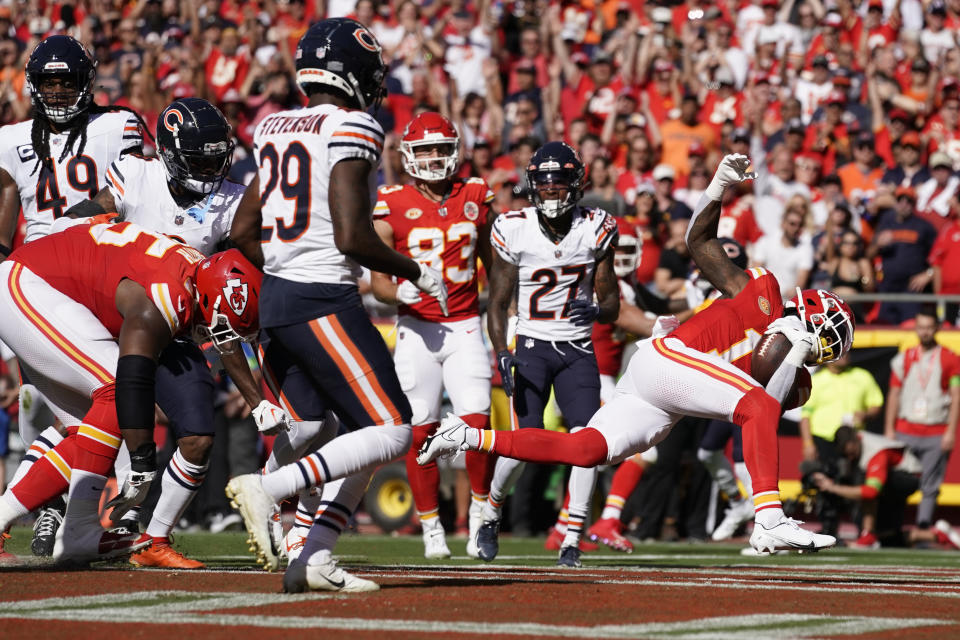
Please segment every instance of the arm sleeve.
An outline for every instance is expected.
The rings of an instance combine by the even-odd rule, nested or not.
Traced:
[[[865,499],[871,499],[877,497],[882,490],[888,475],[889,469],[899,463],[902,458],[902,451],[895,449],[886,449],[879,452],[871,458],[867,465],[866,474],[866,478],[861,488],[861,496]]]
[[[616,247],[618,240],[618,230],[616,220],[606,212],[600,209],[596,210],[598,220],[594,220],[595,228],[595,235],[596,239],[595,252],[598,257],[605,255],[608,249],[612,247]]]
[[[342,160],[360,158],[368,160],[373,167],[377,167],[383,150],[384,136],[383,130],[377,121],[367,113],[358,111],[350,111],[331,135],[328,145],[328,154],[331,166]]]
[[[507,262],[514,265],[518,265],[520,259],[518,254],[511,250],[510,243],[509,225],[506,224],[505,216],[502,215],[497,217],[492,226],[491,233],[491,243],[493,247],[502,258]]]

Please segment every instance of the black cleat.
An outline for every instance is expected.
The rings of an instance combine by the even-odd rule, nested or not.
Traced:
[[[500,524],[500,519],[493,520],[485,520],[480,527],[477,534],[477,542],[478,552],[480,559],[489,562],[495,559],[499,550],[499,544],[498,539]]]
[[[65,504],[62,498],[53,504],[41,510],[33,528],[33,538],[31,544],[31,550],[34,556],[47,557],[52,556],[57,532],[62,523],[65,509]]]
[[[581,566],[580,558],[581,552],[577,546],[567,546],[560,549],[557,565],[561,566],[576,568],[582,567]]]

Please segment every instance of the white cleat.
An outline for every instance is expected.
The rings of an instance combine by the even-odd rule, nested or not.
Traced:
[[[443,527],[438,526],[429,529],[425,529],[423,533],[423,538],[425,549],[424,556],[428,559],[443,559],[450,558],[452,554],[447,545]]]
[[[281,509],[280,505],[274,503],[268,523],[268,528],[270,532],[271,546],[276,556],[281,559],[287,557],[287,553],[284,545],[285,541],[285,537],[283,529]]]
[[[320,551],[311,557],[311,561],[321,560],[321,562],[309,565],[299,560],[290,563],[284,575],[283,584],[283,590],[287,593],[299,593],[310,590],[341,592],[345,593],[370,592],[379,590],[379,585],[375,582],[357,577],[340,568],[332,558],[329,551]]]
[[[228,484],[225,491],[227,496],[231,499],[231,505],[238,510],[249,533],[250,550],[256,554],[258,564],[268,571],[273,571],[279,569],[279,560],[271,543],[270,525],[272,513],[275,505],[272,499],[262,490],[261,477],[257,474],[245,474],[233,478]]]
[[[752,502],[747,499],[742,499],[741,501],[732,505],[726,510],[724,518],[711,534],[714,541],[720,541],[729,539],[734,535],[741,525],[751,520],[754,516],[754,508]]]
[[[300,556],[307,537],[299,527],[292,527],[282,539],[281,548],[281,553],[288,558],[288,564],[294,562]]]
[[[812,533],[800,527],[801,522],[782,515],[779,522],[771,528],[766,528],[760,522],[755,522],[753,532],[750,538],[751,547],[760,553],[770,553],[782,550],[805,551],[813,552],[824,548],[833,547],[836,543],[836,538],[829,535]]]
[[[477,534],[483,522],[483,511],[484,501],[475,500],[471,498],[471,502],[468,513],[468,525],[469,529],[468,538],[466,546],[466,552],[468,556],[475,559],[479,559],[479,549],[477,543]]]
[[[66,517],[57,532],[52,555],[55,562],[61,564],[84,563],[129,555],[150,545],[151,539],[140,540],[140,534],[127,531],[105,531],[97,520],[85,523],[72,523]]]
[[[428,437],[418,452],[417,461],[419,465],[424,465],[440,457],[444,457],[467,449],[466,438],[467,431],[470,427],[458,417],[449,412],[442,420],[434,435]]]

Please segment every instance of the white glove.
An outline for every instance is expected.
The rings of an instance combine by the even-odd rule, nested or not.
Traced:
[[[273,404],[267,400],[262,400],[257,407],[251,411],[259,432],[265,435],[275,435],[281,431],[287,431],[289,428],[288,418],[283,409]]]
[[[414,283],[419,290],[437,299],[444,316],[448,316],[447,303],[448,294],[440,272],[423,264],[419,264],[420,270],[420,275]]]
[[[752,161],[746,156],[741,154],[728,154],[721,161],[705,193],[711,200],[718,201],[722,199],[723,191],[729,186],[737,184],[746,179],[755,179],[757,176],[756,172],[746,172]]]
[[[678,327],[680,323],[675,316],[671,315],[659,316],[655,322],[652,332],[652,338],[661,338],[667,335]]]
[[[819,354],[816,338],[812,333],[808,331],[804,324],[799,318],[792,316],[777,318],[769,324],[764,334],[781,333],[791,342],[792,348],[784,360],[796,367],[800,367],[808,360],[815,360]]]
[[[397,302],[408,305],[412,305],[420,302],[422,297],[420,291],[412,281],[406,280],[397,286],[396,297]]]
[[[117,496],[106,503],[105,508],[113,508],[109,516],[111,521],[115,523],[121,520],[130,509],[140,504],[146,497],[157,471],[147,471],[145,472],[131,472],[125,480]]]

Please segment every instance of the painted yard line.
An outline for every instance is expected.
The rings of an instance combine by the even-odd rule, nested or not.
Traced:
[[[0,601],[0,604],[15,604],[20,611],[44,611],[62,608],[77,608],[96,607],[95,611],[100,611],[104,608],[112,609],[125,603],[141,603],[152,599],[192,597],[193,602],[162,603],[156,605],[135,605],[139,609],[157,607],[205,611],[214,609],[262,606],[273,604],[315,600],[327,598],[334,594],[315,593],[295,594],[265,594],[245,592],[198,592],[186,590],[151,590],[149,591],[127,592],[81,596],[72,596],[32,599]],[[0,617],[9,617],[18,612],[0,612]]]
[[[198,615],[187,612],[219,610],[236,606],[245,599],[249,606],[259,606],[292,599],[278,594],[228,594],[175,591],[150,591],[74,598],[69,597],[27,601],[26,610],[0,613],[0,618],[19,619],[157,624],[182,624],[304,629],[311,628],[396,632],[407,631],[423,633],[469,633],[489,635],[563,637],[652,638],[739,638],[776,627],[778,633],[794,637],[858,634],[897,629],[954,624],[950,621],[925,618],[876,618],[860,616],[836,616],[797,614],[760,614],[697,619],[677,622],[613,625],[555,625],[521,622],[501,623],[418,620],[280,616],[211,614]],[[194,601],[156,604],[135,604],[163,597],[192,597]],[[109,597],[111,602],[125,601],[133,606],[92,608],[91,605],[105,603]]]
[[[866,594],[885,595],[910,595],[939,598],[960,599],[960,592],[910,590],[905,592],[904,585],[896,585],[890,588],[865,588],[856,583],[844,588],[822,585],[798,585],[783,583],[771,584],[767,583],[747,582],[736,583],[733,578],[728,581],[706,577],[703,581],[593,578],[590,584],[608,584],[665,587],[687,587],[740,590],[776,590]],[[357,567],[353,572],[366,578],[395,579],[433,579],[440,580],[451,577],[450,574],[414,573],[406,572],[402,574],[383,572],[368,571]],[[488,573],[484,575],[466,575],[458,578],[463,580],[489,581],[525,577],[512,574],[499,575]],[[559,575],[570,578],[572,584],[578,582],[579,574],[574,570],[569,573],[555,574],[536,574],[525,578],[536,583]]]

